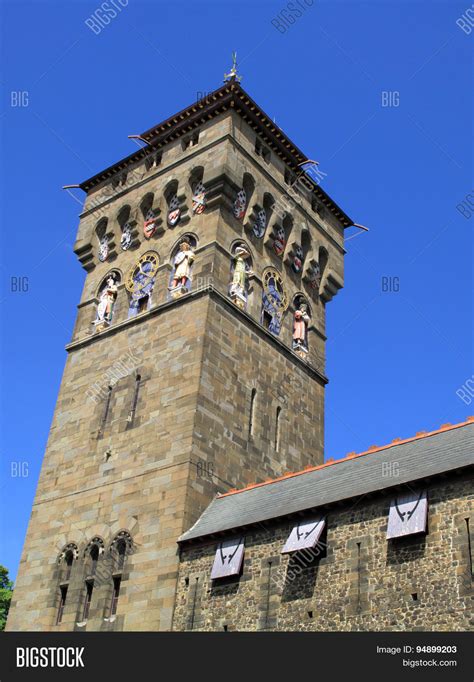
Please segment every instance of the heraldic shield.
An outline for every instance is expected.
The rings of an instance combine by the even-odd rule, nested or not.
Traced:
[[[427,495],[426,491],[409,491],[408,493],[399,496],[392,500],[389,513],[387,533],[387,539],[390,539],[418,533],[426,532],[427,516]]]
[[[281,552],[282,554],[295,552],[300,550],[314,548],[317,544],[320,538],[325,525],[325,517],[318,516],[308,520],[303,521],[294,526]]]
[[[236,198],[234,202],[233,209],[234,216],[239,220],[243,219],[246,211],[247,203],[247,198],[245,190],[241,189],[237,194]]]
[[[202,182],[199,182],[194,189],[192,200],[192,206],[194,214],[202,214],[205,209],[206,205],[206,191],[204,186]]]
[[[218,545],[211,573],[211,579],[216,579],[240,574],[244,555],[244,538],[234,538],[222,542]]]
[[[174,227],[178,222],[180,218],[181,212],[178,198],[175,194],[171,200],[169,206],[167,219],[169,226]]]
[[[156,222],[157,218],[153,210],[151,208],[147,213],[145,219],[143,229],[143,234],[146,239],[150,239],[156,231]]]

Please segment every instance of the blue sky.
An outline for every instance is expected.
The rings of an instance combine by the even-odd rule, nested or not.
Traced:
[[[370,227],[370,232],[347,241],[345,287],[328,307],[326,457],[338,457],[448,422],[456,423],[474,412],[456,393],[472,375],[472,228],[474,220],[457,208],[471,191],[472,89],[471,55],[474,37],[455,23],[470,5],[463,2],[378,2],[299,1],[300,16],[282,32],[285,2],[150,2],[114,0],[117,16],[97,33],[85,23],[100,5],[96,2],[4,2],[2,64],[2,260],[1,264],[2,420],[0,499],[1,542],[0,560],[15,576],[65,359],[64,347],[70,338],[85,275],[72,251],[80,206],[60,187],[80,182],[136,149],[126,135],[141,132],[194,101],[198,93],[216,89],[229,68],[231,50],[237,50],[244,88],[310,158],[319,160],[324,188],[355,221]],[[20,278],[26,291],[15,291],[11,277]]]

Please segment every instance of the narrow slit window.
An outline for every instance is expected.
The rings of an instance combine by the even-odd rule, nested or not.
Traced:
[[[93,588],[94,584],[93,581],[86,581],[86,590],[84,606],[83,613],[83,621],[87,620],[89,616],[90,611],[90,607],[92,599]]]
[[[141,378],[141,375],[137,374],[135,382],[134,394],[131,409],[128,420],[129,422],[133,422],[136,412],[139,394]]]
[[[113,589],[111,605],[111,612],[110,610],[111,615],[115,615],[117,611],[121,582],[121,577],[115,577],[113,580]]]
[[[102,437],[103,432],[107,421],[110,409],[110,406],[112,394],[112,386],[109,386],[108,389],[104,411],[102,418],[101,426],[99,432],[99,438]]]
[[[249,418],[248,435],[249,438],[253,436],[254,432],[254,425],[255,409],[256,395],[257,391],[256,388],[253,388],[251,393],[250,404]]]
[[[279,453],[280,447],[280,421],[282,408],[280,407],[282,406],[278,406],[276,412],[275,433],[275,451]]]
[[[64,585],[60,587],[60,601],[57,615],[56,624],[60,624],[62,620],[67,597],[68,585]]]

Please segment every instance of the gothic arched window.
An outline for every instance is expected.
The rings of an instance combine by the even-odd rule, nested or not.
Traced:
[[[168,227],[174,227],[179,223],[182,213],[180,202],[178,196],[178,180],[171,180],[166,187],[164,191],[164,197],[166,204],[166,217]]]
[[[143,220],[143,234],[146,239],[150,239],[155,233],[158,227],[159,221],[159,210],[154,207],[154,194],[150,192],[145,195],[140,204],[140,208]]]
[[[238,220],[243,221],[255,187],[255,182],[249,173],[244,173],[241,188],[236,193],[233,205],[233,214]]]
[[[96,236],[98,241],[98,255],[99,261],[103,262],[107,260],[110,251],[109,246],[109,241],[107,233],[108,219],[106,218],[101,218],[98,223],[95,229]]]
[[[110,617],[115,616],[117,610],[121,586],[124,579],[124,571],[127,558],[133,551],[133,541],[130,535],[127,531],[121,531],[115,538],[112,543],[110,549],[110,554],[112,561],[112,593],[110,605]]]
[[[119,224],[121,233],[120,244],[121,249],[125,251],[129,249],[132,243],[132,231],[133,229],[130,218],[131,212],[130,206],[126,205],[119,212],[117,217],[117,221]]]
[[[190,183],[192,194],[192,210],[194,214],[199,215],[203,213],[205,209],[207,201],[207,190],[203,183],[204,169],[201,165],[193,169],[190,176]]]
[[[56,624],[60,624],[62,620],[68,592],[70,580],[74,562],[78,557],[78,547],[73,543],[69,543],[64,549],[61,554],[58,561],[59,565],[59,600],[56,617]]]

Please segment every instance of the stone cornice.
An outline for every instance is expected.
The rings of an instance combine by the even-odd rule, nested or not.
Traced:
[[[306,156],[265,113],[250,97],[237,82],[233,81],[228,83],[159,124],[142,133],[140,137],[147,142],[149,146],[141,149],[81,183],[80,187],[86,192],[137,162],[143,160],[152,150],[157,150],[176,139],[190,132],[226,110],[233,110],[247,122],[260,136],[271,149],[295,172],[300,170],[299,165],[307,160]],[[337,204],[308,176],[309,183],[314,185],[313,190],[315,195],[346,228],[354,223]]]

